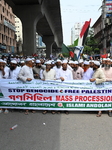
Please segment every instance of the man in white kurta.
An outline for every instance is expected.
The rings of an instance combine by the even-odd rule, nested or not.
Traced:
[[[103,68],[102,69],[106,77],[106,81],[112,81],[112,70],[111,63],[111,59],[106,59],[105,62],[105,64]]]
[[[56,79],[60,78],[59,77],[58,75],[60,71],[62,68],[62,64],[61,60],[57,59],[56,64],[53,68],[55,70],[56,74]]]
[[[63,81],[69,80],[73,80],[73,78],[72,71],[67,68],[67,61],[65,59],[62,63],[62,69],[60,71],[58,77],[59,75],[59,79],[61,79]]]
[[[84,71],[82,80],[88,80],[92,78],[94,72],[92,68],[90,68],[90,66],[89,61],[85,61],[84,64]]]
[[[106,81],[109,81],[107,82],[111,81],[112,83],[112,73],[111,60],[112,59],[109,58],[105,59],[105,61],[104,67],[102,67],[102,69],[105,75],[106,79]],[[109,110],[108,114],[110,118],[111,116],[112,118],[112,110]]]
[[[20,71],[18,75],[19,80],[22,80],[23,82],[30,81],[33,79],[34,79],[32,68],[33,65],[32,60],[33,59],[27,58],[26,61],[26,65],[23,66]]]
[[[94,67],[93,65],[94,73],[91,79],[89,80],[92,82],[96,81],[94,82],[97,84],[98,84],[102,83],[106,81],[106,79],[105,75],[103,71],[100,67],[100,62],[96,61],[94,61]]]
[[[94,61],[94,65],[93,68],[95,71],[92,78],[91,77],[90,82],[96,82],[94,83],[98,84],[102,83],[106,81],[106,79],[105,75],[103,71],[100,67],[100,62],[96,61]],[[97,115],[97,117],[100,117],[101,115],[101,111],[99,111]]]
[[[10,68],[6,66],[7,63],[4,59],[3,63],[5,74],[3,78],[6,79],[10,78],[9,77],[9,74]]]
[[[22,67],[18,67],[17,64],[16,60],[12,60],[10,64],[9,77],[9,79],[17,79],[18,77],[19,72],[21,68]]]
[[[30,81],[34,79],[32,67],[33,67],[33,64],[32,59],[28,58],[26,60],[26,65],[23,66],[20,71],[18,75],[18,79],[24,81],[22,82]],[[25,113],[27,116],[29,113],[29,112],[27,109]],[[32,111],[33,113],[36,111]]]
[[[74,80],[78,80],[82,79],[84,71],[82,67],[80,67],[78,61],[74,61],[73,64],[74,62],[73,68],[72,75],[73,73],[73,78]]]
[[[46,68],[43,72],[43,78],[42,79],[43,81],[48,80],[55,80],[56,78],[56,71],[53,69],[51,69],[51,61],[47,61],[49,62],[46,62]],[[44,113],[42,114],[46,114],[47,112],[47,110],[46,110],[42,112]],[[56,113],[54,112],[56,111],[52,111],[52,114]]]
[[[1,59],[0,60],[0,79],[7,79],[9,76],[9,69],[5,64],[7,63]]]
[[[7,67],[5,67],[5,63],[7,63],[1,59],[0,60],[0,79],[7,79],[9,76],[9,68]],[[7,109],[6,108],[4,112],[6,115],[9,111]],[[0,113],[2,113],[3,111],[2,107],[1,109],[0,107]],[[0,92],[2,93],[1,90],[0,88]]]
[[[46,68],[43,72],[43,79],[41,80],[55,80],[56,78],[56,71],[53,69],[51,69],[51,62],[49,61],[47,62],[46,63]]]

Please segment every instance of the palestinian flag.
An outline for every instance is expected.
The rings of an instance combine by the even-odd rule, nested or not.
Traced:
[[[78,42],[78,46],[84,46],[85,40],[87,36],[90,25],[91,21],[91,18],[90,21],[86,21],[82,28],[81,32],[80,33]]]

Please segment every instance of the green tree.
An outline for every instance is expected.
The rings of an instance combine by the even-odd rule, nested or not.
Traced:
[[[98,43],[95,39],[94,37],[94,33],[92,29],[93,28],[90,28],[87,38],[86,37],[84,48],[83,53],[90,55],[100,54],[100,51],[98,47]]]

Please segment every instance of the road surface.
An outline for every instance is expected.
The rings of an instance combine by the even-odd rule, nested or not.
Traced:
[[[3,113],[0,114],[0,149],[3,150],[112,150],[112,118],[107,116],[107,112],[104,112],[102,116],[98,118],[96,115],[97,112],[79,112],[81,111],[75,112],[70,112],[68,116],[66,114],[62,112],[61,114],[51,114],[50,112],[44,115],[43,116],[42,111],[37,111],[35,114],[31,113],[29,115],[25,115],[22,111],[22,113],[18,112],[20,111],[14,110],[14,112],[11,112],[7,115]],[[10,130],[11,127],[16,124],[19,126],[13,130]]]

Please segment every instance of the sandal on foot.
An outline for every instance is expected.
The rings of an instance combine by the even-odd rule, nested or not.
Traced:
[[[112,112],[108,112],[108,116],[111,117],[112,117]]]
[[[0,113],[4,112],[2,111],[4,110],[0,110]]]
[[[48,112],[46,111],[41,112],[44,114],[45,114]]]
[[[5,110],[4,113],[7,114],[10,112],[7,110]]]
[[[65,114],[68,115],[70,113],[67,111],[65,111]]]
[[[62,112],[58,111],[57,110],[57,114],[60,114]]]
[[[25,115],[28,115],[29,113],[28,109],[27,111],[26,109]]]
[[[50,113],[54,114],[57,112],[53,111]]]
[[[33,110],[32,112],[33,114],[37,112]]]
[[[99,113],[95,116],[97,117],[101,117],[102,113]]]

